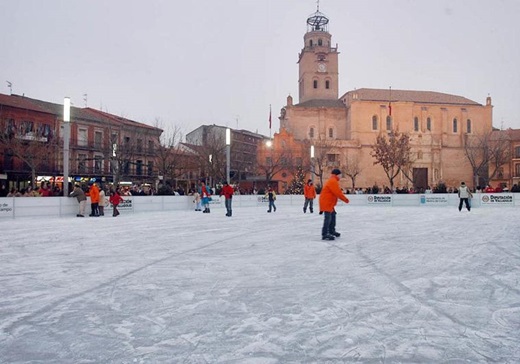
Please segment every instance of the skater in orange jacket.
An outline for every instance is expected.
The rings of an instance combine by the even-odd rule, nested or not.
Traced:
[[[346,203],[349,203],[349,199],[344,195],[339,185],[339,176],[342,172],[338,169],[332,169],[331,176],[324,186],[320,193],[319,201],[320,213],[324,213],[324,221],[322,229],[322,240],[333,240],[341,235],[340,233],[335,231],[336,221],[336,213],[335,209],[338,199],[340,199]]]

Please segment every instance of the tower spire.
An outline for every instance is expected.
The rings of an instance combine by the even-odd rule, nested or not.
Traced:
[[[319,0],[317,0],[317,12],[319,12]]]

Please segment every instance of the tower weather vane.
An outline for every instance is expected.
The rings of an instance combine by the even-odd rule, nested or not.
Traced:
[[[6,81],[7,84],[10,90],[10,94],[12,95],[12,83],[10,81]]]

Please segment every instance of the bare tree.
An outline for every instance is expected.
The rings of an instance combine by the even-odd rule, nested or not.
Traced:
[[[160,145],[157,147],[156,152],[157,170],[159,175],[164,177],[164,180],[169,181],[173,181],[185,174],[187,168],[186,161],[187,159],[184,152],[181,151],[180,144],[183,138],[181,130],[178,126],[174,126],[167,129],[161,136]]]
[[[0,119],[0,147],[4,151],[4,163],[7,156],[14,157],[23,163],[31,175],[31,186],[34,186],[37,173],[43,173],[47,174],[52,173],[57,169],[59,147],[59,139],[54,136],[54,131],[50,130],[46,125],[42,125],[35,130],[33,122],[26,121],[17,126],[13,120]]]
[[[353,191],[354,189],[355,191],[355,181],[358,175],[362,172],[362,167],[361,169],[359,158],[359,154],[355,153],[357,154],[348,154],[347,156],[347,160],[346,165],[342,166],[342,171],[344,171],[345,175],[349,176],[351,178]]]
[[[334,148],[337,147],[336,142],[332,140],[319,139],[315,139],[310,141],[311,144],[314,145],[314,157],[311,161],[311,173],[318,177],[320,182],[320,186],[323,186],[323,177],[325,172],[332,167],[340,167],[339,161],[333,160],[329,160],[331,159],[330,155]]]
[[[393,191],[394,184],[394,180],[401,171],[409,166],[411,162],[411,153],[410,138],[407,133],[401,133],[397,130],[392,130],[388,136],[388,140],[384,133],[379,134],[374,145],[372,147],[371,156],[375,158],[374,164],[380,164],[388,178],[390,183],[390,187]]]
[[[496,130],[481,134],[467,134],[465,137],[464,151],[466,156],[472,167],[475,186],[483,184],[488,184],[489,180],[495,176],[500,167],[506,163],[510,157],[510,139],[506,132]]]
[[[271,182],[274,176],[288,167],[289,163],[288,162],[291,158],[289,151],[284,149],[276,149],[267,147],[269,148],[265,152],[265,157],[262,161],[260,157],[257,163],[257,169],[265,176],[267,185]]]

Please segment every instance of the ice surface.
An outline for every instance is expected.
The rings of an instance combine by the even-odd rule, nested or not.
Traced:
[[[367,363],[516,363],[520,362],[520,208],[482,208],[459,212],[456,208],[384,207],[339,205],[337,220],[342,237],[329,243],[321,240],[322,215],[303,213],[300,206],[279,206],[276,213],[267,214],[265,207],[235,208],[230,219],[221,208],[207,214],[191,211],[141,213],[95,218],[52,218],[0,220],[0,363]]]

